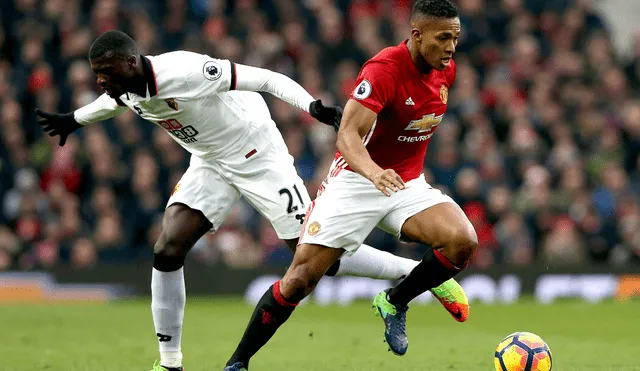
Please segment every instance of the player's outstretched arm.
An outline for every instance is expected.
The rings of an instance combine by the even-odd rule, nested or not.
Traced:
[[[116,101],[104,94],[93,102],[73,112],[64,114],[44,112],[36,108],[36,114],[42,119],[39,122],[45,132],[48,132],[50,136],[60,136],[59,145],[63,147],[69,135],[73,132],[87,124],[104,120],[111,118],[125,111],[126,107],[119,106]]]
[[[236,63],[236,89],[238,90],[267,92],[290,104],[311,114],[311,116],[319,121],[332,126],[337,130],[339,127],[342,115],[342,108],[335,106],[324,106],[320,100],[316,100],[300,85],[290,78],[284,75],[270,70],[239,64]]]
[[[337,141],[337,147],[343,157],[352,169],[361,175],[372,181],[381,192],[388,196],[392,193],[404,188],[404,184],[401,178],[391,169],[383,169],[374,162],[368,152],[362,140],[370,131],[377,118],[377,114],[375,112],[354,100],[350,99],[345,107],[344,113],[338,134]]]
[[[129,109],[121,101],[120,104],[114,99],[105,94],[103,94],[94,101],[78,109],[74,113],[74,119],[81,125],[85,126],[85,125],[109,119],[121,114]]]

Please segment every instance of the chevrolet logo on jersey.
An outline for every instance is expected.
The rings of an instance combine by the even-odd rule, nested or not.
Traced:
[[[404,130],[416,130],[420,133],[430,131],[436,127],[442,121],[443,115],[436,116],[433,112],[432,114],[423,116],[421,119],[411,121],[409,125]]]

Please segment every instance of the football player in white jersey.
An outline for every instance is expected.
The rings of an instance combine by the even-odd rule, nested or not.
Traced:
[[[182,371],[181,335],[186,297],[183,269],[186,254],[204,234],[218,229],[235,203],[242,196],[270,221],[278,235],[291,249],[295,250],[306,209],[311,200],[282,138],[259,91],[267,92],[307,112],[323,123],[339,128],[342,111],[340,107],[325,107],[296,82],[281,74],[185,51],[177,51],[154,56],[139,56],[134,40],[121,31],[108,31],[95,40],[89,52],[91,67],[96,74],[98,83],[105,93],[93,102],[70,113],[60,114],[37,111],[44,129],[52,136],[59,135],[61,147],[70,133],[88,124],[109,119],[129,109],[166,130],[168,134],[192,155],[189,167],[174,190],[165,210],[160,237],[154,247],[154,259],[151,284],[153,318],[161,355],[160,363],[153,370]],[[344,256],[327,274],[363,276],[381,279],[401,279],[420,262],[403,258],[362,245],[353,256]]]

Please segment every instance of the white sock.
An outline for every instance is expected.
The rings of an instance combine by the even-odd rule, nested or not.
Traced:
[[[351,256],[341,258],[339,269],[336,275],[341,276],[346,275],[368,277],[376,279],[381,279],[396,280],[408,275],[411,270],[420,263],[420,261],[396,256],[388,252],[379,250],[365,244],[362,244],[355,253]]]
[[[155,329],[159,340],[160,360],[161,365],[167,367],[182,367],[181,337],[186,297],[186,293],[184,277],[184,270],[182,266],[180,269],[170,272],[164,272],[153,269],[151,282],[152,300],[151,306]]]

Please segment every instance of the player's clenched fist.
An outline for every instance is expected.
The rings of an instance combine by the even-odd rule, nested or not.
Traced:
[[[333,126],[336,132],[338,131],[342,117],[343,111],[341,107],[337,106],[324,106],[319,99],[310,103],[309,111],[310,115],[319,121],[327,125]]]
[[[43,127],[44,131],[49,133],[50,136],[60,135],[59,145],[63,147],[69,134],[82,127],[82,125],[77,122],[74,117],[74,113],[61,114],[44,112],[38,109],[36,109],[35,113],[43,119],[38,123]]]
[[[385,169],[387,170],[382,170],[374,174],[371,180],[375,184],[376,188],[382,192],[386,195],[390,197],[391,194],[390,191],[396,192],[405,188],[404,183],[401,177],[392,169]]]

